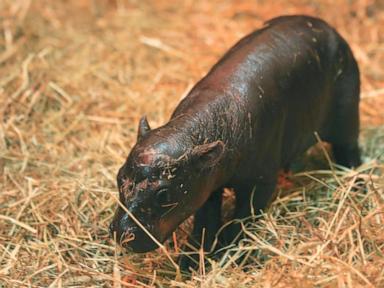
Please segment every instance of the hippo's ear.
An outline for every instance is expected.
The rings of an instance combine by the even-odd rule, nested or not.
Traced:
[[[200,145],[193,148],[191,155],[192,161],[194,161],[200,169],[208,168],[212,167],[218,163],[222,157],[225,147],[224,143],[221,140],[209,143]]]
[[[147,134],[151,129],[147,120],[146,116],[142,116],[139,122],[138,133],[137,140],[139,140]]]

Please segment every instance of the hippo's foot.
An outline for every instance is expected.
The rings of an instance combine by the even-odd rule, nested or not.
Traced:
[[[218,250],[216,249],[210,253],[199,250],[193,250],[189,248],[185,247],[184,249],[184,253],[179,256],[178,263],[182,272],[189,274],[195,272],[200,274],[211,270],[213,261],[219,261],[223,255],[225,249]]]
[[[179,258],[179,265],[182,272],[187,273],[193,273],[193,270],[194,271],[200,274],[201,272],[209,270],[211,265],[209,260],[208,259],[213,255],[209,255],[197,252],[188,252],[184,254],[182,254]]]
[[[179,260],[179,265],[182,272],[186,273],[190,273],[193,271],[198,271],[200,266],[200,256],[197,252],[189,253],[188,251],[188,253],[180,255]]]

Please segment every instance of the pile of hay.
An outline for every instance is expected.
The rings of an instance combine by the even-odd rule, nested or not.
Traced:
[[[4,0],[0,2],[0,271],[0,287],[70,287],[93,286],[136,287],[197,287],[314,287],[384,287],[384,192],[383,173],[384,131],[383,127],[384,80],[384,7],[381,1],[367,0],[310,1],[304,0],[282,1],[178,1],[174,3],[167,1],[83,0],[56,1]],[[339,169],[300,173],[291,177],[294,187],[282,189],[280,195],[261,219],[243,228],[249,236],[240,247],[232,247],[218,263],[212,263],[212,271],[200,271],[191,277],[179,276],[167,256],[175,258],[184,234],[179,230],[166,254],[158,251],[144,255],[123,255],[109,238],[107,229],[116,205],[113,195],[117,195],[115,175],[136,139],[136,127],[139,117],[146,113],[153,127],[164,123],[180,99],[191,87],[235,41],[274,16],[294,13],[317,15],[332,23],[350,43],[359,62],[362,74],[362,142],[365,164],[355,171]],[[245,260],[246,270],[236,264],[238,256]]]

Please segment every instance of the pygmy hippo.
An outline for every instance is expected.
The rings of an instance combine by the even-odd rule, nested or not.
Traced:
[[[144,232],[123,208],[118,207],[110,228],[111,233],[122,246],[135,252],[147,252],[158,247],[148,235],[149,231],[160,242],[165,241],[184,219],[194,214],[194,227],[189,240],[209,251],[221,224],[221,204],[223,187],[231,187],[236,193],[234,219],[242,219],[265,208],[275,189],[279,168],[287,168],[292,161],[316,142],[315,132],[323,140],[331,143],[335,162],[350,168],[360,165],[360,155],[358,146],[359,118],[358,108],[360,84],[358,66],[346,41],[331,27],[322,20],[306,16],[282,16],[269,21],[260,29],[243,38],[225,54],[217,64],[191,90],[174,111],[168,124],[152,130],[144,116],[140,121],[137,142],[131,151],[125,163],[118,172],[117,179],[121,202],[148,231]],[[240,225],[231,225],[227,234],[228,243],[240,232]]]

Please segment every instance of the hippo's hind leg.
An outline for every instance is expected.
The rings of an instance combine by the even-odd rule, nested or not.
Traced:
[[[182,270],[187,271],[191,268],[196,270],[199,265],[199,254],[197,253],[200,248],[203,248],[204,252],[210,252],[211,250],[217,233],[222,224],[221,221],[221,208],[223,187],[213,192],[209,198],[204,204],[196,213],[194,217],[194,225],[193,230],[188,239],[188,243],[184,247],[184,252],[191,252],[194,254],[188,255],[181,255],[179,262]]]
[[[335,159],[337,164],[350,168],[354,167],[358,167],[361,163],[360,155],[360,151],[358,147],[357,143],[351,146],[340,145],[342,146],[336,145],[333,146],[333,151]]]
[[[335,84],[334,107],[331,126],[330,141],[332,145],[334,157],[337,164],[347,167],[356,167],[361,164],[360,151],[358,146],[359,126],[359,102],[360,84],[358,67],[356,62],[351,58],[348,66],[338,77]]]

